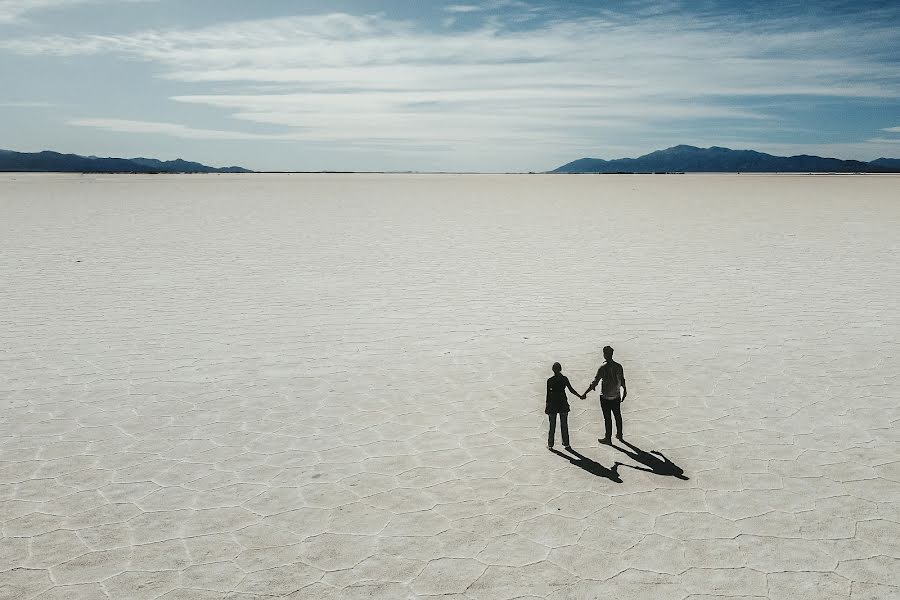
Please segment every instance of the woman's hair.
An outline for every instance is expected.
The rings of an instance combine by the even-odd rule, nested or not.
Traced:
[[[556,373],[560,373],[561,371],[561,365],[559,362],[555,362],[552,367],[553,372]]]

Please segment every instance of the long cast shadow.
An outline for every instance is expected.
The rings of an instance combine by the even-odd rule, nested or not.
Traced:
[[[628,447],[631,451],[613,444],[612,446],[647,468],[616,462],[614,466],[619,465],[625,466],[637,470],[654,473],[658,475],[667,476],[671,476],[683,480],[689,480],[682,469],[672,462],[660,452],[655,450],[647,452],[628,442],[620,440],[623,445]]]
[[[555,449],[551,449],[552,452],[564,458],[574,465],[594,475],[606,478],[617,483],[623,483],[617,471],[617,465],[614,465],[612,469],[608,469],[599,463],[582,455],[575,450],[569,449],[569,451],[573,456],[568,455]]]

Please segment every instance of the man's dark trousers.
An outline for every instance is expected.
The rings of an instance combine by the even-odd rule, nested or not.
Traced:
[[[620,438],[622,434],[621,397],[612,399],[601,398],[600,403],[603,414],[605,427],[605,439],[612,439],[612,416],[615,416],[617,432]]]

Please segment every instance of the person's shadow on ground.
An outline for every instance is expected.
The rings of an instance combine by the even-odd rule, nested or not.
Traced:
[[[654,473],[658,475],[675,477],[682,480],[689,480],[682,469],[672,462],[660,452],[655,450],[647,452],[628,442],[620,440],[623,445],[628,447],[630,450],[617,446],[613,444],[613,447],[622,452],[637,462],[643,464],[643,467],[616,462],[613,467],[614,469],[619,465],[628,467],[637,470]]]
[[[608,469],[599,463],[582,455],[575,450],[569,449],[569,451],[573,456],[568,455],[555,449],[551,449],[552,452],[564,458],[574,465],[594,475],[606,478],[617,483],[623,483],[617,471],[618,463],[614,465],[612,469]]]

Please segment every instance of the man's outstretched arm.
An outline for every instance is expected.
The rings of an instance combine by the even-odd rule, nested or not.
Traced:
[[[602,366],[597,372],[596,376],[591,384],[585,392],[586,394],[596,389],[599,382],[602,378]]]

